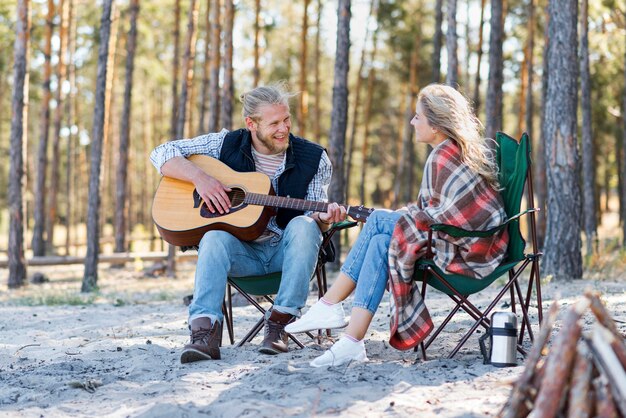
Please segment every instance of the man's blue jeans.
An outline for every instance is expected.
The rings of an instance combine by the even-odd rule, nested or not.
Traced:
[[[395,225],[402,214],[388,210],[375,210],[369,217],[340,270],[355,282],[356,287],[352,306],[366,309],[375,314],[386,288],[388,277],[388,254],[389,246]]]
[[[310,280],[314,272],[322,239],[322,234],[315,220],[307,216],[298,216],[290,221],[285,229],[280,241],[276,243],[270,239],[260,243],[242,241],[227,232],[221,231],[209,231],[203,237],[199,245],[198,258],[196,269],[193,301],[189,307],[189,324],[194,318],[209,317],[213,321],[223,321],[222,305],[228,277],[241,277],[261,275],[282,271],[282,277],[278,293],[275,300],[274,309],[280,312],[298,316],[307,299]]]

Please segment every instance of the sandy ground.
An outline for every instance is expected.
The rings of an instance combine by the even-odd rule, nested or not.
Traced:
[[[192,265],[183,265],[178,279],[146,277],[139,264],[135,271],[103,268],[100,274],[100,291],[96,296],[86,297],[79,294],[81,270],[77,267],[59,267],[45,271],[51,282],[16,291],[0,290],[0,416],[31,417],[102,416],[125,417],[227,417],[336,416],[359,417],[381,416],[464,417],[494,416],[506,399],[511,383],[522,371],[523,357],[518,358],[519,367],[499,368],[482,364],[477,335],[471,337],[463,350],[453,359],[444,358],[471,323],[467,315],[459,315],[430,349],[428,361],[419,360],[416,352],[399,352],[388,345],[388,302],[386,296],[365,341],[370,363],[319,369],[310,368],[307,364],[331,343],[327,340],[319,343],[303,338],[305,349],[298,349],[292,344],[289,354],[268,356],[257,353],[260,337],[242,348],[229,345],[225,334],[222,360],[180,365],[180,349],[188,339],[186,311],[181,298],[192,289]],[[599,290],[622,330],[626,321],[625,277],[610,280],[588,280],[565,284],[549,283],[543,287],[546,304],[558,297],[563,307],[572,304],[587,286]],[[235,337],[240,339],[259,316],[252,306],[235,307]],[[436,324],[441,322],[450,306],[446,296],[432,290],[426,302]],[[482,306],[495,292],[490,290],[472,300]],[[536,324],[536,309],[532,309],[533,320]]]

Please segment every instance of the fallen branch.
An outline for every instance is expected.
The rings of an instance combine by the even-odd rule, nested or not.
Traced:
[[[505,418],[514,418],[526,415],[528,411],[525,407],[530,395],[534,398],[531,393],[534,386],[533,382],[533,378],[537,370],[537,366],[541,358],[543,349],[551,334],[558,311],[558,306],[557,302],[553,302],[549,309],[548,315],[544,317],[543,325],[541,324],[540,332],[535,341],[526,360],[526,366],[520,378],[516,383],[506,404],[497,416]]]
[[[575,348],[580,337],[582,331],[579,320],[590,304],[589,300],[586,298],[578,302],[570,309],[566,313],[561,331],[557,336],[554,343],[545,365],[545,376],[538,394],[533,410],[533,416],[537,418],[550,417],[556,416],[571,372],[571,366],[576,352]]]
[[[587,346],[582,344],[578,344],[576,356],[573,369],[570,387],[568,403],[568,411],[567,416],[570,418],[586,418],[590,417],[592,412],[591,407],[591,398],[590,385],[592,374],[592,364]]]

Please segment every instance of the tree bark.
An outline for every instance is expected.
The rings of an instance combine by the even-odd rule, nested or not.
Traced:
[[[321,59],[320,42],[321,16],[323,9],[323,4],[322,0],[318,0],[317,5],[317,18],[316,25],[315,48],[315,67],[314,74],[315,72],[314,103],[315,114],[314,125],[314,139],[317,143],[321,141],[321,130],[320,121],[321,117],[320,100],[321,89],[320,70],[320,57]]]
[[[65,238],[65,255],[70,255],[71,240],[71,232],[75,225],[74,221],[75,217],[75,198],[76,188],[74,187],[75,151],[75,141],[76,137],[75,132],[77,114],[76,109],[76,66],[75,62],[76,50],[76,31],[77,25],[74,16],[74,0],[69,0],[68,44],[68,79],[70,87],[69,96],[65,101],[65,114],[67,118],[67,125],[69,126],[68,143],[66,151],[66,195]]]
[[[622,247],[626,249],[626,161],[626,117],[623,117],[623,125],[622,142],[621,153],[622,153],[620,161],[622,162],[620,167],[621,177],[621,190],[620,209],[622,224]],[[623,95],[623,108],[622,115],[626,115],[626,91],[626,84],[625,85]],[[624,77],[626,83],[626,64],[625,64]],[[626,63],[626,54],[625,56],[625,63]],[[607,203],[608,201],[608,193],[607,195]]]
[[[104,0],[100,31],[100,42],[98,50],[98,59],[95,104],[91,141],[91,164],[89,182],[87,233],[87,252],[84,265],[84,276],[81,291],[86,292],[94,291],[97,285],[98,273],[99,239],[100,180],[100,176],[102,156],[102,148],[104,121],[108,54],[109,50],[109,40],[111,28],[111,22],[112,0]]]
[[[11,128],[10,141],[10,161],[8,197],[9,203],[9,238],[8,251],[9,267],[8,288],[17,288],[24,284],[27,272],[24,254],[24,226],[23,197],[25,177],[24,168],[24,160],[27,142],[28,98],[28,90],[29,78],[28,71],[30,32],[30,7],[29,0],[18,0],[17,9],[16,35],[14,45],[13,83]]]
[[[545,6],[545,12],[544,45],[542,80],[541,119],[540,138],[535,140],[533,154],[535,163],[534,178],[535,187],[536,205],[543,210],[536,218],[537,228],[537,239],[539,248],[543,250],[546,230],[547,209],[546,205],[547,199],[546,159],[545,150],[546,132],[544,131],[546,112],[546,103],[548,87],[548,83],[549,63],[547,57],[549,52],[550,44],[549,25],[550,15],[549,7]]]
[[[299,85],[300,93],[299,98],[298,121],[299,136],[306,137],[308,110],[307,66],[308,44],[308,9],[310,0],[304,0],[304,7],[302,19],[302,27],[300,43],[301,43],[300,60],[300,70]]]
[[[458,88],[458,65],[457,42],[457,22],[456,18],[457,10],[457,0],[447,0],[447,31],[446,36],[447,62],[446,84],[455,88]]]
[[[591,78],[589,64],[588,21],[588,0],[582,0],[581,8],[580,31],[580,65],[581,87],[582,133],[582,162],[583,206],[584,228],[586,240],[586,253],[589,258],[595,252],[597,237],[595,190],[595,179],[594,142],[592,131]]]
[[[177,139],[176,134],[178,102],[179,101],[178,94],[178,85],[180,50],[180,15],[181,13],[180,0],[175,0],[174,7],[174,34],[173,32],[174,40],[174,54],[172,64],[172,108],[170,128],[171,130],[171,139]]]
[[[46,229],[46,243],[48,252],[52,252],[54,247],[54,234],[55,226],[57,221],[58,197],[60,177],[60,135],[62,119],[62,105],[65,95],[61,86],[66,78],[66,67],[67,63],[66,56],[68,32],[69,8],[68,0],[60,0],[59,6],[60,22],[59,38],[60,42],[57,69],[57,90],[55,96],[56,106],[55,111],[52,147],[50,185],[48,191],[48,215]]]
[[[199,124],[197,134],[199,135],[205,132],[205,121],[209,91],[210,65],[210,56],[209,58],[210,51],[211,33],[210,10],[210,0],[207,0],[207,9],[205,15],[205,31],[203,63],[203,75],[201,87],[201,98],[199,114]]]
[[[441,78],[441,51],[443,34],[442,30],[443,14],[443,0],[436,0],[435,7],[435,31],[433,39],[432,72],[432,82],[438,83]]]
[[[254,39],[254,55],[253,78],[253,86],[256,87],[258,86],[260,79],[260,66],[259,68],[260,50],[259,42],[260,34],[260,18],[261,4],[260,0],[255,0],[255,8]]]
[[[364,130],[361,154],[362,156],[362,160],[360,182],[360,199],[361,203],[366,203],[366,198],[365,187],[368,182],[366,179],[366,174],[368,163],[370,127],[371,127],[370,118],[373,98],[374,84],[376,77],[376,71],[374,66],[371,66],[368,75],[367,93],[365,102],[364,123]],[[377,54],[378,36],[378,30],[375,30],[373,36],[373,48],[371,57],[371,61],[374,62]]]
[[[51,73],[51,46],[54,23],[54,0],[47,0],[46,32],[44,44],[44,71],[43,92],[41,112],[40,135],[37,159],[37,174],[33,199],[34,201],[34,221],[33,234],[31,244],[34,256],[43,256],[45,253],[45,242],[44,238],[45,224],[46,177],[48,157],[47,157],[49,137],[50,113],[50,107],[51,91],[50,87]]]
[[[481,106],[480,94],[481,74],[480,76],[481,69],[483,50],[484,22],[484,16],[485,6],[486,0],[481,0],[481,8],[479,28],[479,36],[477,48],[477,67],[475,77],[474,91],[473,98],[475,113],[478,114]]]
[[[224,42],[223,81],[221,111],[221,128],[224,129],[232,130],[232,123],[233,101],[234,92],[233,63],[233,29],[235,9],[234,9],[233,0],[225,0],[224,33],[223,32]]]
[[[370,32],[369,27],[369,23],[372,16],[377,16],[377,0],[372,0],[370,6],[370,10],[368,18],[366,22],[366,31],[362,49],[359,67],[357,73],[357,77],[355,87],[355,98],[352,112],[350,132],[346,162],[346,200],[349,201],[350,195],[350,185],[354,147],[359,117],[359,111],[361,103],[360,97],[362,88],[363,72],[365,64],[367,47]]]
[[[350,38],[351,0],[339,0],[337,11],[338,20],[337,27],[336,56],[334,68],[334,77],[332,101],[331,127],[329,134],[329,154],[333,167],[334,177],[329,190],[329,201],[334,202],[345,202],[344,155],[348,108],[348,82]],[[335,234],[332,239],[338,253],[341,254],[339,234]]]
[[[503,13],[503,0],[491,0],[490,36],[489,63],[489,75],[486,102],[485,105],[485,137],[495,139],[496,132],[502,129],[502,118],[503,94],[502,90],[503,80],[503,24],[504,20]]]
[[[128,187],[128,160],[130,141],[130,122],[131,118],[134,63],[137,38],[137,17],[139,13],[139,0],[131,0],[130,7],[130,26],[127,39],[126,68],[124,95],[124,99],[120,132],[119,155],[117,170],[116,186],[115,229],[115,251],[120,252],[127,251],[128,247],[126,241],[127,218],[126,213],[128,197],[127,193]]]
[[[219,98],[219,84],[220,62],[220,37],[221,33],[220,18],[220,0],[212,0],[211,5],[211,66],[210,85],[209,89],[210,93],[209,104],[209,119],[208,132],[216,132],[220,121]]]
[[[547,228],[543,266],[545,275],[551,275],[557,280],[577,279],[582,277],[581,240],[580,236],[581,220],[581,204],[579,178],[579,165],[576,116],[577,100],[577,2],[573,0],[550,0],[549,40],[551,44],[547,55],[549,69],[544,128],[547,186],[548,194],[547,207]]]
[[[187,116],[189,104],[189,92],[193,79],[193,71],[196,47],[196,29],[198,14],[198,0],[191,0],[190,5],[187,28],[187,34],[185,44],[185,52],[183,60],[183,67],[181,89],[177,112],[177,120],[176,129],[174,137],[178,139],[183,138],[188,134],[185,130],[185,123]]]

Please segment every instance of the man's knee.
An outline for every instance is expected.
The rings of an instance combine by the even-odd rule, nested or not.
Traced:
[[[214,252],[218,252],[221,250],[228,252],[228,251],[233,245],[239,241],[238,239],[231,234],[227,232],[219,230],[212,230],[205,233],[199,244],[199,253]]]
[[[318,226],[316,221],[312,218],[308,216],[298,216],[292,219],[288,224],[284,233],[298,238],[316,239],[317,237],[321,237],[321,232]]]

